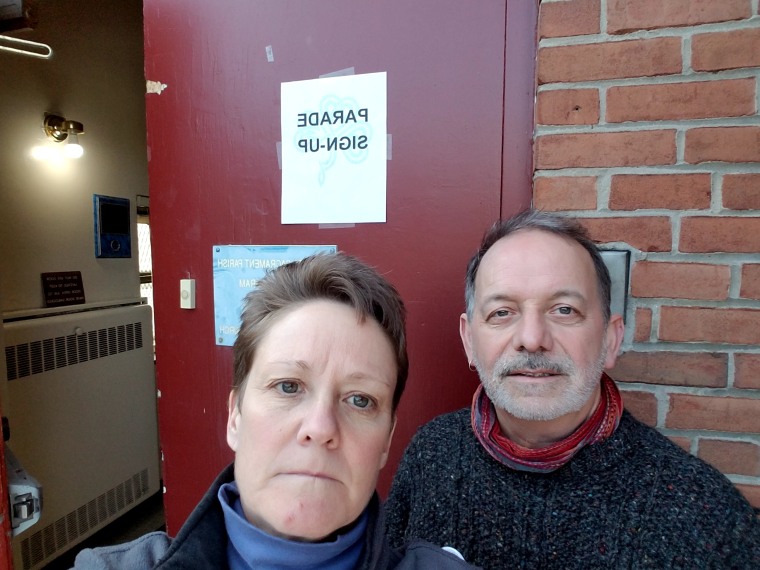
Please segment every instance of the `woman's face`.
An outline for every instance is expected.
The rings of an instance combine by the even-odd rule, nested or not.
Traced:
[[[316,541],[353,522],[365,508],[375,488],[379,470],[385,465],[394,427],[392,400],[396,381],[397,367],[391,344],[378,324],[370,317],[360,324],[353,308],[335,301],[310,301],[279,316],[259,344],[241,400],[230,394],[227,440],[235,455],[235,475],[245,516],[252,524],[271,534],[287,538]]]

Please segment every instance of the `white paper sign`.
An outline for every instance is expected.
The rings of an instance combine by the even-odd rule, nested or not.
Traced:
[[[385,72],[368,74],[334,77],[285,83],[281,85],[282,173],[282,207],[281,220],[283,224],[386,222],[387,81]]]

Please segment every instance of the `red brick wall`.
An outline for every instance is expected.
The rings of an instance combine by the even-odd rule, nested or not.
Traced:
[[[534,205],[542,209],[563,212],[582,219],[597,241],[633,251],[623,353],[612,375],[620,382],[628,409],[685,448],[724,471],[754,505],[760,507],[760,145],[760,19],[756,0],[544,0],[540,4],[537,80]]]

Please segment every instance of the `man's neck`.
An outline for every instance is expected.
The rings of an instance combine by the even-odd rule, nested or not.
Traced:
[[[537,449],[549,446],[569,436],[592,415],[598,404],[602,393],[598,389],[593,396],[579,411],[566,414],[553,420],[526,420],[518,418],[501,409],[496,408],[496,413],[502,433],[506,437],[516,444],[529,449]]]

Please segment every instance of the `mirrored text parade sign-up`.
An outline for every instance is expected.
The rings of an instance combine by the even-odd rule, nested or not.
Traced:
[[[281,87],[282,171],[282,205],[281,220],[283,224],[314,224],[386,222],[387,80],[385,72],[359,75],[350,75],[284,83]]]

